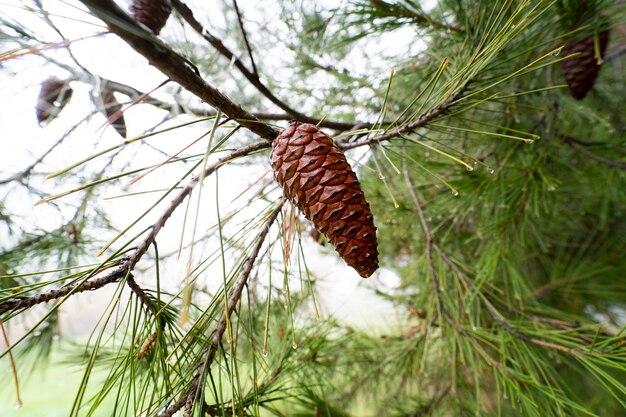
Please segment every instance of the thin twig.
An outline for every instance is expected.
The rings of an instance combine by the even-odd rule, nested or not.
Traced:
[[[468,276],[456,266],[443,250],[438,246],[434,240],[411,179],[407,167],[406,162],[403,162],[403,172],[411,198],[418,213],[418,217],[425,235],[426,242],[425,249],[425,255],[428,261],[433,289],[437,295],[439,308],[446,319],[454,328],[462,334],[470,335],[459,327],[457,323],[452,322],[450,317],[445,312],[441,298],[441,290],[435,275],[432,258],[432,248],[436,251],[445,263],[461,277],[466,288],[474,291],[475,288]],[[482,295],[480,300],[493,320],[501,326],[506,332],[519,339],[529,343],[553,349],[574,356],[585,353],[577,348],[571,348],[558,344],[535,338],[525,333],[515,329],[499,313],[491,303]]]
[[[128,85],[107,79],[102,78],[103,83],[112,90],[128,96],[132,99],[141,96],[146,96],[142,103],[151,105],[165,110],[172,111],[178,110],[179,106],[148,96],[144,93]],[[294,115],[287,113],[283,113],[259,111],[251,111],[250,113],[260,120],[275,121],[288,121],[294,119]],[[197,116],[206,117],[214,116],[218,113],[211,109],[189,106],[185,106],[185,110]],[[314,122],[318,122],[320,127],[331,128],[336,123],[328,120],[322,120],[320,124],[318,119],[310,119]],[[369,128],[373,125],[370,123],[363,123],[356,125],[360,128]],[[355,130],[354,125],[350,130]]]
[[[260,80],[255,74],[248,70],[241,60],[235,56],[232,51],[225,46],[221,39],[217,38],[206,29],[202,25],[194,16],[193,12],[186,4],[179,0],[172,0],[173,7],[194,30],[214,47],[219,53],[229,60],[256,89],[278,107],[289,114],[292,119],[297,119],[302,122],[315,124],[323,127],[340,130],[350,130],[355,123],[323,120],[306,115],[294,109],[274,95]]]
[[[246,31],[244,27],[243,18],[239,8],[237,0],[233,0],[234,8],[237,16],[238,22],[244,41],[251,63],[253,75],[254,74],[258,80],[259,77],[258,72],[253,55],[251,45],[250,45]]]
[[[601,156],[589,150],[576,139],[564,134],[559,134],[558,138],[565,143],[566,143],[585,155],[594,160],[611,167],[616,168],[623,170],[626,170],[626,163],[624,162],[608,159]]]
[[[180,106],[176,104],[169,103],[150,96],[143,92],[131,86],[112,80],[101,78],[102,81],[106,88],[128,96],[132,99],[139,97],[145,97],[142,101],[142,103],[151,105],[169,111],[176,111]],[[294,119],[293,115],[286,113],[282,113],[255,111],[250,112],[259,120],[282,121],[288,121]],[[215,116],[217,112],[211,109],[189,106],[185,106],[185,110],[197,116],[206,117]],[[358,125],[362,128],[367,127],[371,127],[371,124]],[[329,127],[323,122],[319,125],[322,127]]]
[[[244,288],[247,282],[255,262],[273,223],[280,212],[284,202],[281,202],[270,214],[258,236],[256,243],[246,258],[239,276],[232,287],[227,303],[227,309],[222,315],[215,330],[212,340],[205,352],[204,358],[201,362],[188,390],[173,404],[160,414],[159,417],[170,417],[184,406],[194,399],[197,391],[200,386],[200,381],[214,360],[231,315],[239,302]]]
[[[6,332],[4,327],[4,323],[0,317],[0,331],[2,334],[3,339],[7,349],[8,349],[8,353],[10,364],[12,371],[13,377],[16,393],[16,406],[22,406],[22,401],[20,395],[19,379],[10,343]]]
[[[337,145],[346,150],[387,140],[414,130],[424,126],[439,117],[445,114],[455,103],[459,99],[463,96],[464,90],[463,88],[452,95],[439,106],[423,114],[413,121],[403,125],[390,129],[385,132],[359,141],[355,141],[350,143],[342,142]]]
[[[258,121],[253,115],[231,100],[215,87],[209,84],[199,75],[199,71],[187,60],[144,29],[138,24],[112,0],[81,0],[96,16],[106,22],[113,33],[117,35],[125,41],[134,49],[149,60],[152,65],[163,73],[170,79],[176,82],[212,106],[220,110],[230,118],[237,120],[239,124],[261,137],[270,140],[276,137],[278,132],[271,127]]]
[[[431,281],[431,285],[436,296],[438,311],[442,316],[452,327],[458,331],[462,331],[458,323],[454,322],[447,312],[443,302],[441,291],[441,287],[435,270],[432,255],[434,240],[427,221],[423,211],[412,180],[410,176],[406,162],[406,160],[403,160],[403,173],[409,193],[412,199],[415,208],[418,213],[418,217],[425,237],[425,256],[428,262],[429,273]]]
[[[27,177],[37,165],[41,163],[45,158],[65,140],[69,136],[66,134],[59,139],[38,158],[21,172],[14,175],[6,179],[0,180],[0,185],[2,185],[14,181],[23,179]]]
[[[440,392],[435,394],[428,403],[418,409],[414,412],[407,415],[407,417],[420,417],[427,416],[434,407],[444,398],[450,393],[452,386],[450,383],[445,389]]]
[[[129,287],[135,294],[139,299],[148,309],[155,317],[158,313],[158,308],[150,298],[143,288],[137,284],[132,274],[129,274],[126,280],[126,282]]]
[[[72,294],[97,289],[127,276],[147,251],[150,245],[154,243],[158,234],[174,211],[185,199],[199,182],[200,174],[192,178],[180,191],[153,225],[150,231],[132,253],[119,268],[102,277],[52,290],[39,294],[27,297],[16,297],[10,300],[0,303],[0,315],[8,311],[29,308],[35,305],[63,297]],[[205,169],[204,178],[208,177],[220,167],[230,161],[268,147],[272,144],[264,140],[242,147],[219,159]]]

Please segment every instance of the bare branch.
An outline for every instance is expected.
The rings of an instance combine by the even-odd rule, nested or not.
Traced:
[[[243,18],[239,8],[237,0],[233,0],[234,9],[235,9],[239,25],[246,47],[251,63],[254,75],[258,78],[258,72],[253,56],[252,51],[245,28],[244,29]]]

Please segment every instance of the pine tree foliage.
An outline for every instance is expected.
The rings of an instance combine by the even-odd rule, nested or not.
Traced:
[[[0,326],[5,347],[0,353],[3,402],[20,401],[28,387],[28,375],[59,358],[68,369],[80,366],[81,377],[72,404],[62,404],[68,416],[471,416],[618,416],[626,410],[626,141],[625,89],[626,9],[623,2],[603,0],[472,1],[354,0],[344,2],[276,1],[171,2],[172,11],[163,28],[149,30],[134,21],[128,3],[105,0],[48,1],[24,0],[0,10],[1,68],[6,84],[3,101],[32,90],[33,106],[20,110],[34,120],[40,83],[57,76],[74,92],[40,131],[44,145],[21,166],[0,171]],[[382,270],[398,275],[398,286],[377,286],[377,297],[395,306],[400,318],[386,318],[387,327],[352,327],[319,311],[318,297],[326,278],[312,271],[313,251],[338,256],[329,247],[318,249],[309,235],[310,225],[286,199],[269,172],[270,145],[290,119],[319,126],[347,154],[374,215]],[[88,292],[106,300],[87,338],[72,338],[63,332],[63,323],[82,321],[65,313]],[[117,76],[84,53],[83,44],[107,54],[107,64],[128,70]],[[584,100],[569,93],[571,70],[588,77]],[[591,40],[592,53],[566,47],[583,39]],[[3,138],[3,153],[16,150],[7,143],[27,138]],[[247,184],[231,191],[235,178]],[[605,52],[602,33],[609,33]],[[359,279],[355,272],[342,279]]]

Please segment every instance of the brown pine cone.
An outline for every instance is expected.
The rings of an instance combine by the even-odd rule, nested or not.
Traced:
[[[172,9],[171,0],[133,0],[130,9],[131,12],[136,21],[148,27],[153,33],[158,35],[163,27],[164,27]]]
[[[319,230],[315,227],[311,227],[309,231],[309,236],[317,243],[322,246],[326,246],[326,241]]]
[[[378,257],[376,231],[369,205],[366,201],[357,178],[339,147],[337,147],[329,136],[319,130],[314,125],[291,121],[288,127],[273,141],[270,162],[276,179],[283,189],[285,196],[296,205],[321,233],[325,235],[342,258],[364,278],[369,277],[378,267]]]
[[[103,99],[104,108],[107,118],[108,123],[124,138],[126,138],[127,131],[124,116],[121,112],[122,106],[115,98],[112,91],[108,91]]]
[[[594,82],[598,75],[600,67],[597,62],[595,55],[594,40],[594,35],[569,44],[565,45],[562,52],[565,57],[574,53],[580,53],[577,57],[563,61],[562,66],[564,77],[570,90],[571,95],[578,100],[583,99],[593,86]],[[600,55],[603,56],[607,46],[609,34],[608,29],[599,33],[599,39]]]
[[[36,107],[36,116],[39,124],[40,124],[56,117],[66,105],[69,101],[73,92],[67,81],[61,80],[55,77],[50,77],[42,82],[40,91]]]

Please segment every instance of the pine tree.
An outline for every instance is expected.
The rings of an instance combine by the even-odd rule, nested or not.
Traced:
[[[144,2],[124,3],[111,0],[52,2],[21,0],[21,7],[0,6],[0,33],[7,46],[0,59],[4,88],[2,98],[33,121],[2,120],[15,135],[3,135],[3,153],[10,156],[0,173],[0,329],[5,347],[0,353],[0,414],[25,415],[3,404],[33,402],[30,374],[53,362],[81,375],[71,401],[58,405],[69,416],[550,416],[619,416],[626,410],[626,90],[626,8],[623,2],[602,0],[502,1],[441,0],[428,6],[412,0],[325,2]],[[359,235],[347,245],[361,251],[360,238],[377,251],[380,269],[362,282],[398,312],[381,325],[352,326],[319,310],[319,294],[335,284],[315,272],[312,257],[359,264],[361,258],[336,242],[353,236],[360,220],[369,234],[370,208],[377,237]],[[270,152],[277,137],[298,141],[288,126],[306,126],[306,134],[324,139],[320,158],[314,145],[289,148],[271,176]],[[104,304],[88,338],[72,338],[64,328],[82,323],[90,301]],[[43,144],[25,163],[21,146],[38,140]],[[52,80],[72,95],[44,94]],[[334,245],[317,245],[316,226]],[[383,285],[382,275],[394,273],[398,285]],[[347,269],[343,280],[362,280],[356,271]],[[322,196],[304,190],[310,177]]]

